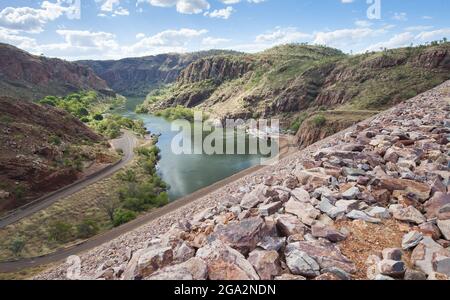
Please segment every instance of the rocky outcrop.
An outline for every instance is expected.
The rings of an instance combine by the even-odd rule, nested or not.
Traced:
[[[83,256],[84,270],[88,274],[106,259],[114,257],[118,261],[127,261],[126,270],[137,270],[136,278],[194,278],[218,280],[294,279],[335,280],[365,279],[386,280],[448,279],[450,275],[449,225],[448,204],[443,196],[449,193],[450,179],[449,148],[450,81],[439,87],[314,145],[274,165],[248,176],[181,209],[97,249]],[[124,259],[125,245],[137,245],[137,257],[147,252],[151,268],[136,269],[142,259]],[[176,253],[183,244],[194,250],[180,260],[174,261],[170,253]],[[37,278],[59,278],[64,265]],[[114,279],[126,279],[123,275],[117,274]]]
[[[45,193],[55,190],[75,181],[80,174],[78,170],[66,162],[72,162],[84,156],[85,162],[96,161],[97,154],[108,153],[107,148],[100,143],[104,139],[91,130],[83,123],[64,111],[50,106],[43,106],[28,102],[4,97],[0,97],[0,180],[3,189],[7,189],[7,198],[0,200],[0,211],[11,209],[23,204]],[[84,144],[85,146],[76,148]]]
[[[192,63],[181,72],[177,80],[178,84],[188,84],[208,80],[212,80],[217,83],[221,83],[227,80],[237,79],[250,71],[253,67],[254,61],[251,57],[243,56],[239,57],[229,56],[218,56],[209,58],[200,59]]]
[[[24,51],[10,45],[0,43],[0,84],[1,96],[7,96],[24,100],[38,100],[49,95],[62,96],[81,90],[94,90],[107,95],[115,94],[110,89],[105,81],[100,78],[88,67],[66,61],[59,59],[32,55]]]
[[[145,97],[150,91],[163,85],[175,82],[183,70],[195,61],[205,57],[230,53],[237,55],[238,53],[231,51],[205,51],[185,54],[165,54],[135,58],[128,58],[120,60],[98,61],[91,60],[79,61],[76,63],[92,68],[99,77],[105,80],[110,87],[116,92],[128,96]]]

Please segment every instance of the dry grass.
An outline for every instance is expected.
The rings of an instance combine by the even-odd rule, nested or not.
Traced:
[[[48,268],[52,266],[48,265],[45,265],[47,266],[42,266],[34,268],[25,269],[18,272],[10,273],[0,273],[0,280],[28,280],[41,273]]]
[[[117,188],[121,184],[114,176],[94,184],[79,192],[59,201],[48,208],[7,227],[0,230],[0,260],[9,260],[15,258],[13,254],[9,249],[9,246],[16,237],[20,236],[24,239],[26,244],[21,257],[32,257],[53,252],[64,245],[57,242],[49,240],[49,225],[57,221],[75,225],[80,223],[87,218],[95,220],[98,224],[102,232],[111,228],[106,213],[97,206],[98,202],[107,198],[118,197]]]

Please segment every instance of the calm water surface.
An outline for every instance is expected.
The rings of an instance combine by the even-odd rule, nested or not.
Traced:
[[[169,195],[171,200],[176,200],[214,183],[260,163],[262,155],[208,155],[204,154],[200,155],[176,155],[172,153],[171,146],[172,140],[179,132],[171,131],[171,122],[156,116],[144,114],[137,114],[133,112],[135,100],[127,104],[127,110],[123,111],[122,115],[132,118],[143,120],[148,130],[154,134],[161,134],[157,145],[161,150],[161,159],[158,165],[158,170],[160,175],[166,183],[170,185]]]

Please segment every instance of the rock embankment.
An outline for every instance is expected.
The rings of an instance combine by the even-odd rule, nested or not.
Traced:
[[[450,81],[390,110],[334,136],[326,139],[272,166],[242,179],[185,207],[82,256],[82,276],[89,278],[110,279],[219,279],[334,280],[363,279],[387,280],[448,279],[450,275],[450,200],[449,187]],[[68,265],[62,265],[36,277],[40,279],[64,278]]]

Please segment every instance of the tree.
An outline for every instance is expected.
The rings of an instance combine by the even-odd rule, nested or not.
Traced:
[[[84,219],[83,222],[77,225],[77,236],[84,239],[89,238],[97,234],[99,230],[99,228],[95,221],[90,219]]]
[[[61,221],[57,221],[50,225],[49,232],[49,239],[55,241],[63,243],[69,241],[72,235],[72,225]]]
[[[114,214],[117,209],[121,206],[119,199],[112,197],[106,197],[108,198],[101,199],[97,204],[99,208],[105,212],[108,216],[111,222],[114,223]]]
[[[133,212],[128,210],[119,209],[118,208],[114,214],[114,219],[113,223],[114,227],[117,227],[130,221],[135,219],[136,217],[136,213]]]
[[[25,241],[22,237],[18,236],[12,241],[9,248],[12,253],[16,256],[20,255],[20,254],[23,250],[25,246]]]

